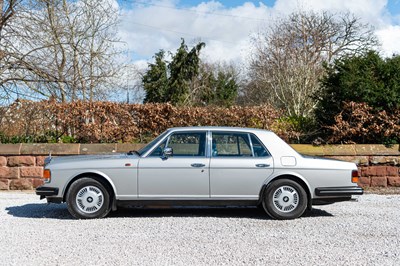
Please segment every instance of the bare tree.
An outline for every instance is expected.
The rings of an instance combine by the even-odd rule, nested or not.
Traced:
[[[118,50],[115,45],[118,41],[116,37],[119,13],[118,7],[114,6],[112,1],[104,0],[82,0],[78,1],[66,0],[28,0],[19,1],[21,8],[18,12],[13,25],[13,34],[9,34],[2,42],[7,42],[12,44],[5,54],[14,58],[14,62],[10,64],[13,73],[5,73],[1,80],[6,82],[8,77],[13,79],[16,88],[45,97],[51,97],[64,102],[78,99],[91,101],[106,97],[109,91],[117,86],[118,76],[123,68],[122,62],[118,58],[122,51]],[[10,88],[11,84],[7,84],[7,88]]]
[[[1,90],[0,99],[8,98],[12,92],[9,89],[13,84],[15,80],[13,73],[14,67],[17,64],[18,60],[17,60],[15,48],[11,39],[15,34],[13,26],[13,22],[15,18],[19,8],[21,0],[0,0],[0,67],[0,86]]]
[[[348,13],[344,14],[332,14],[327,12],[317,13],[296,12],[278,21],[264,32],[260,32],[253,42],[255,52],[251,61],[249,76],[251,81],[244,92],[247,103],[256,104],[263,102],[269,103],[278,108],[283,108],[289,116],[310,116],[317,102],[313,96],[319,87],[319,80],[324,73],[323,64],[332,62],[336,58],[361,54],[377,45],[376,38],[373,34],[373,29],[368,25],[362,24],[359,19]]]

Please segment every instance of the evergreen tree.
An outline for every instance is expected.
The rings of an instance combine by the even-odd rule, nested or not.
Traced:
[[[189,51],[183,38],[181,44],[176,53],[173,57],[171,62],[168,66],[170,73],[168,91],[168,101],[175,105],[186,105],[190,104],[190,96],[193,89],[192,82],[194,77],[196,77],[199,71],[200,56],[200,51],[206,44],[202,42],[199,43]]]
[[[144,100],[145,103],[154,102],[158,103],[165,102],[168,100],[167,93],[168,85],[167,64],[164,58],[165,51],[161,50],[155,54],[154,59],[155,57],[155,64],[149,63],[149,69],[143,77],[142,81],[144,89],[146,92],[146,96]]]
[[[201,63],[200,57],[200,51],[205,45],[202,41],[189,50],[183,38],[181,44],[174,55],[171,52],[171,62],[165,61],[165,54],[162,50],[154,55],[155,62],[149,64],[149,68],[142,79],[143,87],[146,92],[145,103],[152,102],[169,102],[177,106],[188,105],[215,105],[230,106],[235,102],[239,86],[237,82],[237,75],[233,67]]]
[[[319,101],[315,113],[317,120],[324,125],[330,125],[334,123],[334,117],[341,112],[344,102],[354,101],[355,102],[365,102],[370,106],[377,110],[385,110],[389,112],[395,108],[400,108],[400,56],[396,56],[386,59],[381,58],[377,52],[371,51],[364,55],[340,60],[336,60],[332,66],[326,66],[327,73],[322,80],[322,86],[317,95]]]
[[[230,106],[235,103],[237,97],[239,86],[237,79],[237,74],[232,66],[225,66],[217,65],[203,64],[200,70],[199,81],[200,85],[198,86],[201,88],[197,94],[197,98],[195,100],[196,104],[207,105],[211,105]]]

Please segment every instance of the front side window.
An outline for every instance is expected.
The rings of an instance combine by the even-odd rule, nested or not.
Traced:
[[[175,133],[171,134],[167,140],[162,142],[159,146],[155,148],[149,156],[153,157],[157,156],[158,157],[162,156],[162,153],[165,147],[169,147],[173,149],[173,157],[186,156],[205,156],[206,136],[205,132],[192,132],[188,133],[184,132],[182,133]]]
[[[169,132],[168,130],[164,132],[156,138],[149,143],[144,147],[138,151],[139,155],[142,155],[149,151],[156,143],[166,136]]]

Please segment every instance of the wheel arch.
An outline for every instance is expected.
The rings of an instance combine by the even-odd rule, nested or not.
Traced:
[[[309,186],[307,182],[302,178],[296,175],[292,174],[281,174],[271,179],[266,183],[263,185],[260,191],[259,198],[259,204],[261,204],[263,199],[263,198],[266,188],[275,181],[277,180],[284,179],[288,179],[293,181],[297,183],[302,186],[305,191],[307,195],[307,208],[310,209],[312,208],[312,200],[311,191]]]
[[[108,176],[105,175],[96,171],[85,171],[87,172],[80,173],[71,178],[68,182],[64,189],[63,194],[63,199],[64,203],[66,200],[66,196],[70,187],[75,181],[85,177],[90,178],[92,178],[101,183],[109,192],[112,206],[114,206],[115,202],[116,202],[115,197],[116,199],[116,191],[115,187],[113,183]]]

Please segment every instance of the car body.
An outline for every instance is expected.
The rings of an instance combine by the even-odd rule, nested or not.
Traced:
[[[47,158],[44,172],[45,184],[36,189],[36,193],[49,202],[59,203],[66,202],[70,213],[77,218],[100,218],[105,216],[111,211],[122,205],[139,206],[162,205],[180,206],[185,205],[218,206],[261,206],[269,216],[278,219],[292,219],[300,216],[313,205],[327,204],[339,201],[351,200],[353,195],[363,195],[363,190],[357,186],[358,176],[357,166],[353,163],[335,160],[304,156],[300,154],[271,131],[248,128],[216,127],[184,127],[169,129],[138,151],[133,151],[126,154],[69,156],[53,158]]]

